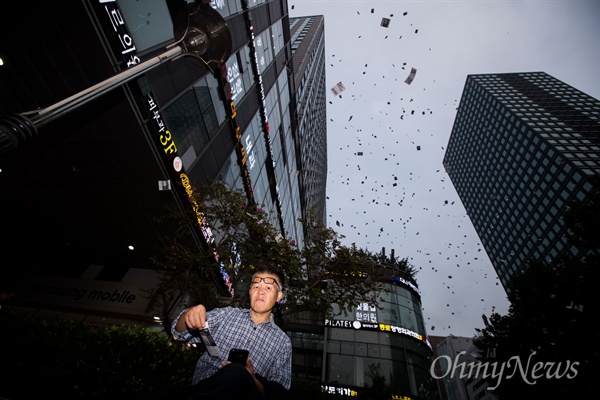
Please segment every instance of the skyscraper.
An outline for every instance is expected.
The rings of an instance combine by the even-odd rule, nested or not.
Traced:
[[[566,229],[562,217],[570,201],[585,201],[596,188],[590,182],[590,177],[600,173],[600,101],[543,72],[468,75],[461,100],[443,162],[446,170],[477,232],[502,284],[506,287],[511,277],[525,266],[528,260],[549,260],[564,251],[580,257],[582,250],[567,243]]]
[[[327,171],[326,100],[324,19],[322,15],[290,19],[291,41],[290,43],[293,55],[293,67],[295,79],[294,91],[295,95],[297,130],[296,141],[298,161],[298,169],[291,172],[299,175],[302,215],[306,216],[309,212],[314,211],[316,219],[326,225],[326,191]]]

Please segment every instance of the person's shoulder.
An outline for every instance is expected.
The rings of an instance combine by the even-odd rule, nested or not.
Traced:
[[[288,334],[279,326],[274,323],[270,325],[276,330],[276,334],[282,342],[285,342],[290,344],[291,347],[291,340]]]
[[[248,309],[244,309],[239,307],[235,307],[230,305],[229,306],[225,306],[218,309],[222,310],[223,312],[230,313],[240,314],[243,313],[248,313],[251,311]]]
[[[242,308],[230,306],[226,306],[226,307],[221,308],[221,312],[231,317],[237,317],[248,316],[250,315],[250,311],[251,310]]]
[[[237,309],[231,306],[227,306],[223,307],[219,307],[208,311],[207,314],[212,315],[210,316],[215,317],[230,316],[238,314],[238,313]]]

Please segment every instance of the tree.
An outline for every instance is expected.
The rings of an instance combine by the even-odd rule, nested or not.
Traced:
[[[569,229],[569,239],[571,243],[578,247],[586,250],[595,255],[599,255],[600,245],[600,235],[598,235],[598,228],[600,224],[600,175],[595,175],[589,180],[595,189],[595,191],[586,202],[571,202],[563,217],[566,225]]]
[[[197,349],[180,342],[174,342],[163,332],[148,329],[138,325],[104,326],[93,326],[81,321],[75,321],[54,316],[33,316],[3,307],[0,312],[0,352],[2,356],[0,364],[0,398],[12,400],[57,397],[63,399],[77,399],[100,400],[126,398],[132,400],[156,400],[188,398],[187,388],[201,349]],[[334,400],[347,399],[342,396],[322,393],[320,382],[305,378],[293,376],[289,400],[319,399]],[[23,385],[23,377],[35,376],[35,385]]]
[[[109,399],[122,398],[135,399],[176,398],[176,396],[162,397],[157,395],[176,393],[189,383],[191,375],[198,358],[198,351],[182,343],[174,342],[164,333],[137,325],[105,326],[88,324],[84,321],[75,321],[55,316],[30,315],[21,311],[3,308],[0,312],[0,352],[2,356],[0,364],[0,399],[24,399],[56,397],[63,399]],[[35,377],[32,384],[23,384],[25,377]]]
[[[391,399],[392,393],[390,386],[386,384],[385,376],[382,373],[380,363],[374,364],[368,364],[366,375],[372,380],[372,384],[366,384],[364,389],[360,393],[358,397],[361,399],[371,399],[375,400],[386,399]]]
[[[224,183],[218,182],[212,186],[202,185],[196,186],[190,196],[190,212],[184,215],[176,209],[159,220],[172,232],[165,237],[163,252],[153,259],[157,268],[165,273],[156,289],[150,294],[151,306],[161,312],[165,329],[169,328],[168,310],[185,300],[190,304],[204,303],[208,308],[226,305],[241,306],[247,301],[248,271],[258,263],[270,263],[280,267],[286,276],[286,285],[281,310],[286,317],[301,311],[316,311],[330,317],[334,314],[334,303],[345,313],[361,301],[368,301],[373,294],[385,289],[382,280],[385,276],[372,253],[359,249],[353,244],[348,247],[341,244],[341,236],[315,219],[313,212],[305,219],[299,219],[307,235],[302,245],[288,239],[274,224],[278,221],[261,205],[249,203],[243,191],[226,187]],[[199,225],[213,236],[210,245],[200,249],[192,236],[193,230],[188,228],[193,224]],[[231,292],[224,296],[214,288],[223,285],[221,276],[224,272],[231,285]],[[400,264],[408,273],[415,273],[404,259]]]
[[[600,337],[596,328],[595,319],[599,312],[595,291],[600,273],[599,243],[597,235],[597,224],[600,213],[599,191],[596,191],[586,203],[573,203],[563,217],[571,235],[571,242],[584,251],[585,257],[577,258],[567,253],[559,255],[549,262],[529,262],[522,272],[512,278],[507,290],[510,303],[508,314],[504,316],[494,313],[489,318],[483,315],[484,329],[476,329],[478,335],[474,341],[483,363],[497,363],[509,366],[511,357],[518,357],[524,366],[529,359],[531,365],[524,378],[522,372],[517,372],[511,379],[507,379],[509,371],[505,372],[504,378],[494,392],[501,399],[537,398],[546,396],[550,398],[592,398],[593,379],[600,373],[600,353],[598,344]],[[541,361],[546,363],[541,378],[534,381],[531,375],[532,365]],[[559,376],[569,365],[572,369],[570,375]],[[513,358],[511,371],[515,371],[517,359]],[[498,378],[491,378],[490,385],[495,386]]]

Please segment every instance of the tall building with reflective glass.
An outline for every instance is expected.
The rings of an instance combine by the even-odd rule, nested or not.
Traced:
[[[290,172],[298,175],[300,187],[300,199],[303,217],[312,211],[315,213],[315,219],[326,225],[326,193],[327,171],[327,139],[325,59],[325,39],[324,20],[323,16],[309,16],[290,19],[291,39],[290,44],[293,55],[293,66],[295,81],[293,90],[295,97],[297,129],[296,141],[298,169]]]
[[[506,287],[511,277],[525,266],[528,260],[549,260],[564,251],[581,256],[581,249],[568,243],[566,230],[562,216],[571,201],[585,201],[596,188],[589,178],[600,173],[600,101],[543,72],[468,75],[443,161],[446,170],[477,232],[502,284]]]

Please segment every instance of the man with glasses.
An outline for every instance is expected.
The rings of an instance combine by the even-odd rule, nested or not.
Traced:
[[[171,330],[176,339],[190,343],[198,343],[202,340],[193,333],[207,327],[216,345],[220,351],[220,355],[211,355],[209,351],[205,351],[198,360],[192,381],[190,399],[284,399],[291,385],[292,346],[289,337],[275,324],[271,309],[283,298],[284,274],[278,269],[269,265],[259,265],[254,268],[249,292],[250,302],[250,309],[230,307],[216,308],[207,312],[202,304],[183,310],[173,323]],[[230,349],[240,349],[249,351],[245,366],[227,361]]]

